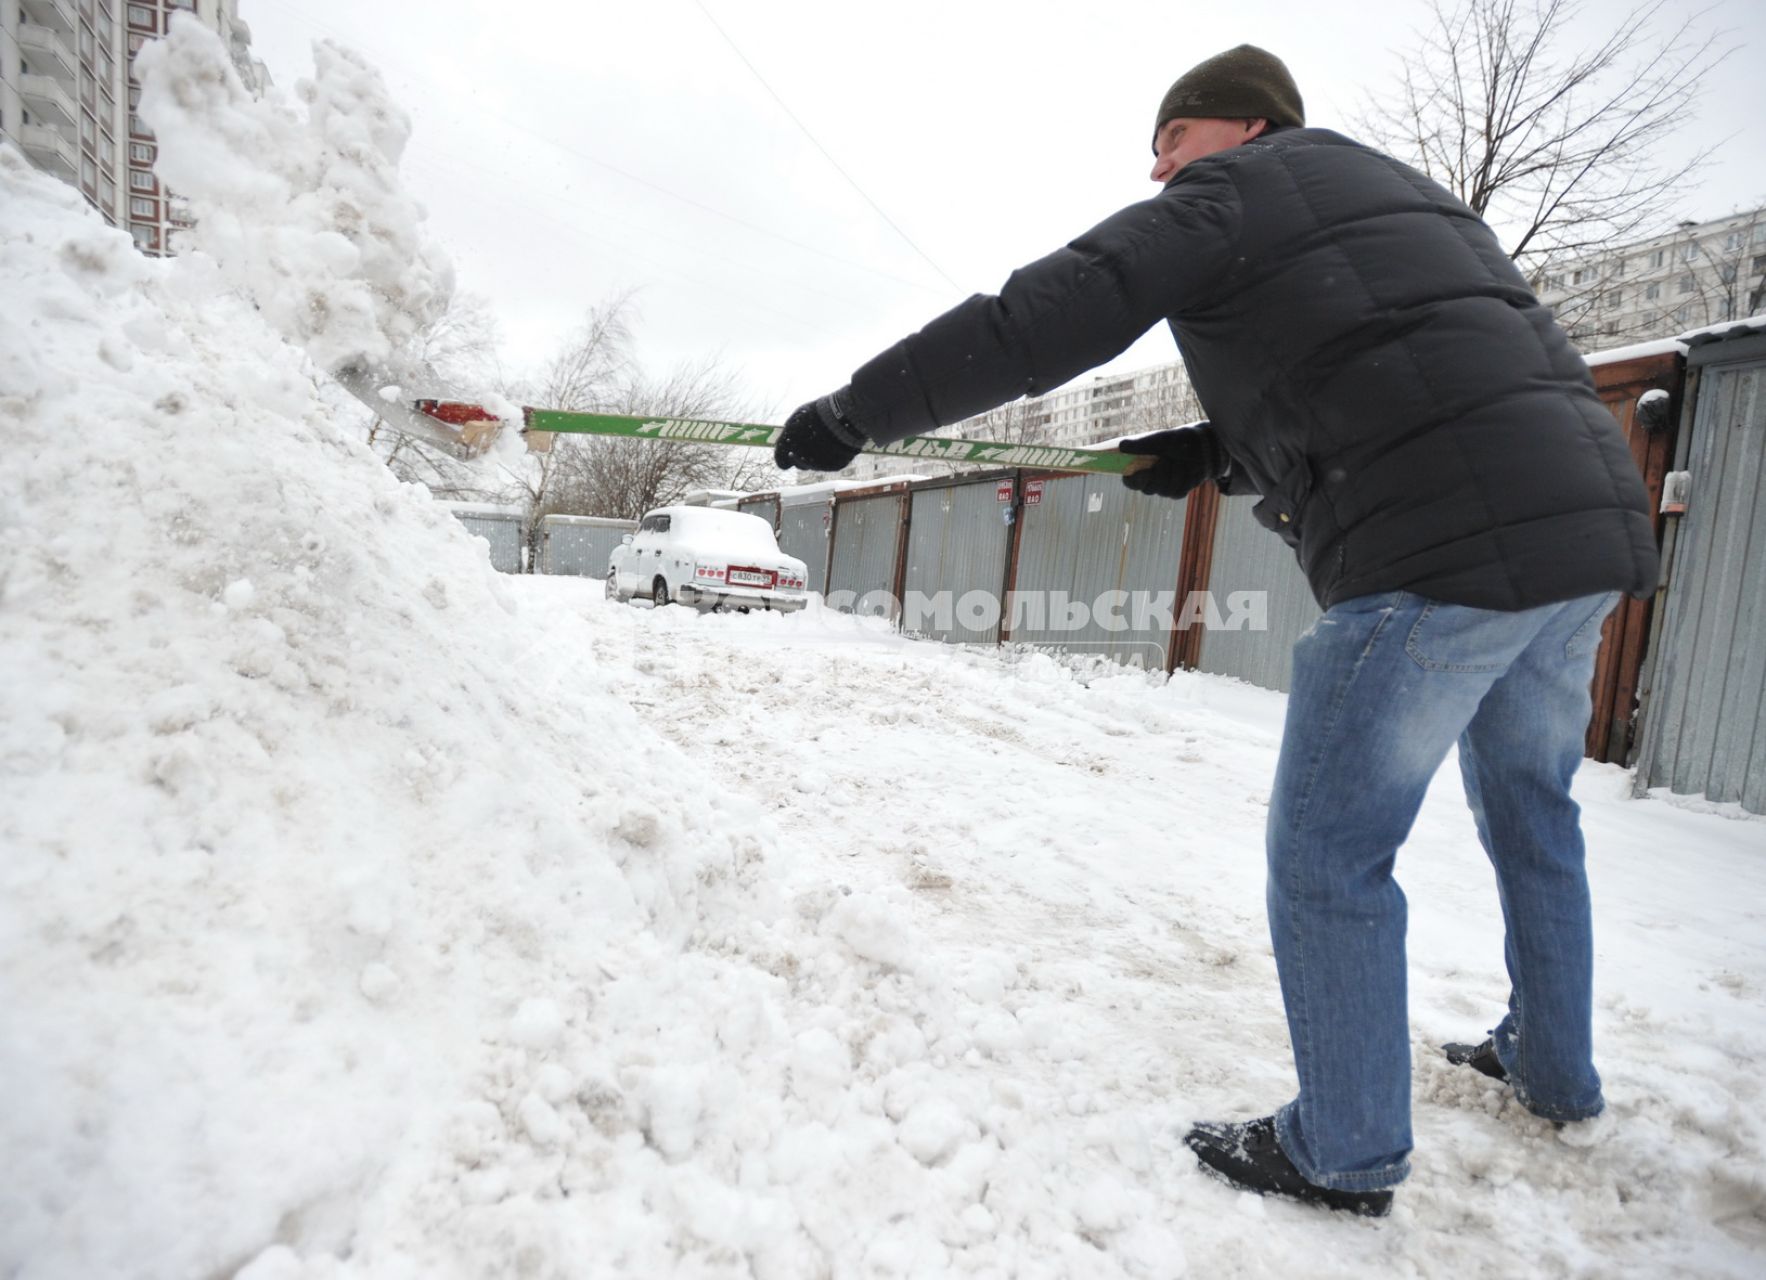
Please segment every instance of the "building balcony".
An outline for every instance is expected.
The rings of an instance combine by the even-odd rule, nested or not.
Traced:
[[[27,108],[35,114],[44,118],[57,117],[67,125],[76,125],[78,121],[74,100],[52,77],[37,72],[19,77],[19,93]]]
[[[78,66],[72,51],[53,28],[34,23],[22,23],[18,31],[19,45],[33,67],[61,83],[71,92],[75,88]]]
[[[34,22],[50,28],[70,38],[77,34],[73,9],[69,0],[21,0],[20,6],[26,18]]]
[[[27,156],[39,167],[64,180],[74,181],[78,173],[78,156],[72,140],[56,129],[45,125],[29,124],[20,129],[20,142]]]

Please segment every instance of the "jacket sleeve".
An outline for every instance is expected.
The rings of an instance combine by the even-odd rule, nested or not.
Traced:
[[[852,377],[851,420],[871,441],[884,444],[970,417],[1022,396],[1042,394],[1115,357],[1162,319],[1207,299],[1231,266],[1240,220],[1239,195],[1224,166],[1196,163],[1152,199],[1125,208],[1063,248],[1013,273],[997,296],[974,295],[862,366]]]

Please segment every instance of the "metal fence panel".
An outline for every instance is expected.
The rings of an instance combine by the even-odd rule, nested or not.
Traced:
[[[1702,794],[1713,801],[1734,802],[1755,813],[1766,813],[1766,647],[1760,640],[1766,617],[1766,358],[1743,363],[1707,365],[1701,374],[1688,457],[1693,486],[1674,550],[1658,674],[1647,712],[1637,780],[1640,787],[1665,785],[1679,794]]]
[[[737,510],[743,513],[754,515],[765,520],[770,527],[778,530],[780,506],[777,498],[743,499],[737,505]]]
[[[995,643],[999,642],[1001,602],[1011,530],[1004,517],[1011,504],[998,500],[999,477],[984,477],[970,482],[913,491],[904,590],[904,630],[943,641],[962,643]]]
[[[824,501],[791,505],[783,508],[780,516],[778,540],[781,551],[803,561],[807,568],[806,578],[808,591],[825,592],[828,568],[828,547],[832,518],[832,504]]]
[[[1210,626],[1203,632],[1198,670],[1240,678],[1261,687],[1286,692],[1290,686],[1292,645],[1322,614],[1291,549],[1282,540],[1258,524],[1250,511],[1259,499],[1251,495],[1221,500],[1207,587],[1225,627]],[[1258,596],[1233,598],[1243,592],[1260,593],[1261,610]],[[1250,603],[1249,616],[1233,606]]]
[[[621,543],[624,536],[637,528],[636,521],[547,515],[540,520],[538,573],[604,578],[608,570],[610,555]]]
[[[850,601],[843,610],[867,616],[892,617],[891,599],[896,583],[901,526],[906,502],[901,495],[887,495],[838,503],[835,508],[833,546],[827,593],[831,600],[838,593],[850,593]]]
[[[456,511],[454,515],[469,532],[487,542],[491,566],[499,572],[518,574],[523,571],[523,522],[520,516]]]
[[[1150,498],[1131,492],[1114,476],[1072,476],[1042,480],[1040,501],[1023,506],[1015,583],[1013,641],[1077,653],[1095,653],[1126,664],[1164,670],[1173,617],[1179,606],[1174,591],[1182,545],[1186,501]],[[1066,625],[1083,616],[1083,626]]]

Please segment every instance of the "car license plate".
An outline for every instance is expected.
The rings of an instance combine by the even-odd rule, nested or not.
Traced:
[[[769,588],[774,585],[774,574],[756,569],[731,568],[728,575],[728,580],[731,585],[751,586]]]

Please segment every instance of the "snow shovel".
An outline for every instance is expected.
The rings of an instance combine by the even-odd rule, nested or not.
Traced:
[[[547,452],[554,433],[571,433],[716,445],[772,448],[784,428],[778,426],[671,417],[649,417],[523,408],[521,430],[532,452]],[[864,449],[865,454],[944,462],[1071,472],[1124,475],[1152,463],[1156,459],[1108,450],[924,436],[911,436],[893,443]],[[479,404],[431,399],[388,398],[368,376],[355,370],[336,375],[340,384],[382,417],[392,427],[469,458],[487,450],[505,422]]]

